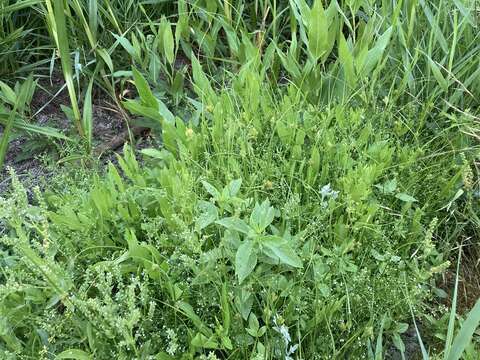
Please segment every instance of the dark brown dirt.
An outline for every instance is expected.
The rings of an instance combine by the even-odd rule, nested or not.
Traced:
[[[465,316],[480,298],[480,239],[475,242],[469,242],[464,245],[459,272],[459,276],[457,300],[457,313]],[[454,264],[450,270],[446,272],[442,280],[441,288],[449,295],[445,300],[445,305],[450,308],[453,299],[456,276],[456,267]]]
[[[56,150],[58,149],[53,141],[45,137],[35,136],[36,141],[27,135],[21,135],[10,142],[5,161],[4,169],[0,169],[0,195],[8,188],[10,184],[7,168],[11,166],[28,190],[39,184],[40,179],[45,179],[52,175],[41,159],[46,155],[54,159],[60,156]],[[63,85],[63,79],[60,75],[52,77],[52,82],[48,79],[40,79],[34,96],[30,105],[32,117],[31,122],[40,125],[49,126],[61,131],[67,135],[75,136],[75,130],[61,109],[61,105],[69,105],[70,101],[66,89],[56,94]],[[128,133],[125,119],[105,95],[99,94],[94,94],[93,115],[94,124],[93,133],[94,146],[101,150],[102,156],[121,147],[128,138]],[[33,142],[39,144],[34,148],[29,148]]]

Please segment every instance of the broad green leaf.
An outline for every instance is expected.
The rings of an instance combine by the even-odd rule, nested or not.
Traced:
[[[83,110],[82,119],[82,124],[85,134],[87,140],[88,150],[90,151],[92,147],[92,135],[93,123],[92,100],[92,91],[94,80],[94,76],[91,77],[88,87],[86,91]]]
[[[70,349],[64,351],[57,355],[56,354],[56,359],[66,359],[85,360],[90,360],[94,358],[86,352],[82,350],[76,349]]]
[[[408,329],[409,325],[407,323],[403,323],[399,322],[395,327],[395,332],[400,333],[400,334],[405,333]]]
[[[365,63],[361,72],[358,71],[359,75],[368,76],[373,71],[375,67],[382,57],[385,50],[390,41],[391,36],[393,29],[392,27],[389,27],[378,39],[374,47],[368,51],[366,58]]]
[[[241,284],[245,278],[253,271],[257,263],[257,257],[255,245],[253,241],[244,241],[240,246],[237,251],[235,261],[235,271],[239,281]]]
[[[158,111],[165,121],[171,124],[174,124],[175,122],[175,117],[167,107],[160,99],[156,99],[156,100],[158,104]]]
[[[185,77],[183,72],[181,71],[176,71],[175,74],[173,81],[172,80],[171,91],[177,96],[179,96],[183,94],[184,89]]]
[[[148,83],[141,73],[133,66],[132,72],[134,79],[135,85],[139,94],[141,100],[143,105],[150,108],[154,109],[158,111],[158,104],[157,100],[153,94]]]
[[[132,71],[122,70],[118,71],[116,71],[111,75],[115,78],[131,77],[133,76]]]
[[[205,100],[213,102],[215,97],[215,94],[209,80],[202,69],[200,63],[196,57],[193,55],[191,59],[192,63],[192,74],[194,82],[196,92],[198,96],[205,99]]]
[[[215,199],[217,199],[220,197],[220,193],[214,186],[209,183],[205,181],[201,181],[203,186],[208,193]]]
[[[141,153],[147,156],[158,159],[167,161],[168,160],[172,157],[172,154],[165,150],[160,150],[152,148],[148,148],[140,150]]]
[[[163,44],[164,54],[169,64],[173,64],[174,60],[174,47],[175,45],[171,25],[168,21],[166,24],[163,28],[163,35],[162,33]]]
[[[122,101],[122,105],[129,111],[134,114],[143,116],[161,123],[162,118],[163,118],[160,114],[156,109],[150,107],[144,106],[139,102],[134,100],[128,100],[123,102]]]
[[[266,255],[271,257],[276,258],[282,263],[293,267],[302,268],[302,261],[295,252],[288,244],[285,240],[279,237],[275,236],[265,236],[260,239],[261,243],[264,248]]]
[[[342,67],[343,67],[346,80],[350,87],[354,87],[356,83],[356,77],[353,56],[349,49],[346,41],[342,33],[340,33],[339,53],[339,57]]]
[[[250,219],[250,224],[254,229],[258,233],[262,233],[273,221],[275,213],[275,209],[270,206],[270,202],[266,199],[260,206],[257,202],[251,214]]]
[[[395,178],[394,179],[384,182],[386,183],[374,185],[379,189],[380,189],[383,194],[393,194],[397,188],[397,182]]]
[[[325,55],[328,45],[328,20],[323,7],[321,0],[315,0],[314,4],[310,12],[308,20],[308,27],[307,31],[308,35],[308,45],[309,51],[313,58],[316,60]]]
[[[277,53],[282,63],[282,65],[288,73],[292,78],[297,79],[301,76],[301,71],[299,66],[296,60],[295,59],[293,54],[289,53],[287,55],[283,54],[281,50],[277,48]]]
[[[161,65],[161,61],[159,56],[155,52],[151,51],[149,55],[149,62],[148,71],[150,79],[154,79],[154,81],[160,77]]]
[[[320,154],[319,150],[317,146],[313,146],[311,152],[311,157],[310,157],[308,170],[307,177],[308,185],[313,186],[319,172],[320,166]]]
[[[195,230],[200,231],[216,221],[218,218],[218,211],[215,205],[208,201],[200,201],[198,205],[199,211],[200,209],[200,214],[195,223]]]
[[[239,179],[233,180],[227,185],[230,197],[232,197],[236,196],[240,189],[242,183],[242,179],[241,178]]]
[[[233,346],[232,342],[228,336],[222,335],[221,336],[221,342],[223,347],[229,350],[233,350]]]
[[[33,95],[34,89],[35,91],[36,82],[33,81],[33,76],[31,73],[30,76],[20,85],[20,89],[16,100],[17,107],[17,111],[22,115],[25,108],[29,103],[30,102]]]
[[[200,333],[197,333],[195,337],[192,339],[191,344],[192,346],[202,348],[211,349],[215,349],[219,348],[219,345],[215,338],[215,336],[206,337],[206,336]]]
[[[254,296],[251,295],[253,294],[244,287],[239,288],[237,292],[234,297],[234,301],[237,309],[238,311],[241,315],[244,320],[248,320],[249,315],[252,309],[254,300]]]
[[[255,334],[258,331],[259,327],[259,323],[257,318],[255,314],[253,313],[251,313],[248,320],[249,329],[254,330]]]
[[[252,233],[252,228],[249,226],[242,220],[236,217],[228,217],[216,221],[216,223],[225,227],[231,230],[234,230],[245,234],[248,235]]]
[[[401,337],[398,333],[394,333],[392,339],[395,346],[400,352],[403,355],[405,352],[405,345]]]
[[[12,105],[15,104],[17,98],[15,93],[13,89],[5,83],[1,81],[0,82],[0,86],[1,94],[8,103]]]
[[[407,194],[403,193],[399,193],[395,195],[395,197],[405,202],[416,202],[417,200],[413,197]]]

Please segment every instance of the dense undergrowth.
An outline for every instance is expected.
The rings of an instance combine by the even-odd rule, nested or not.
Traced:
[[[415,0],[372,2],[239,1],[238,5],[222,1],[44,1],[0,2],[0,49],[4,82],[0,82],[0,124],[4,125],[0,154],[5,155],[10,134],[34,134],[65,140],[70,152],[42,190],[25,188],[11,169],[12,191],[0,197],[0,358],[10,359],[352,359],[412,358],[478,359],[479,302],[469,315],[456,316],[457,281],[450,310],[439,304],[448,295],[440,288],[441,275],[455,269],[459,248],[473,256],[478,253],[479,209],[478,159],[479,84],[478,6],[474,1],[432,2]],[[94,158],[92,92],[101,90],[108,94],[129,123],[150,127],[159,146],[140,150],[127,143],[115,163],[96,167]],[[45,76],[44,65],[53,72],[59,53],[71,104],[62,108],[75,130],[68,133],[32,124],[28,107],[38,76]],[[413,330],[419,345],[416,355],[406,346],[404,334]],[[32,23],[29,29],[22,27],[26,18]],[[13,59],[21,53],[24,65]],[[15,86],[14,78],[26,77]]]

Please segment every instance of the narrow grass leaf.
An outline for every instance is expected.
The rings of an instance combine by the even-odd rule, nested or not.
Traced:
[[[448,52],[448,45],[444,35],[438,24],[438,23],[433,14],[432,11],[428,5],[425,0],[419,0],[419,2],[429,23],[431,27],[431,30],[435,36],[435,40],[438,41],[444,53],[447,54]]]
[[[66,18],[63,0],[54,0],[54,20],[56,27],[57,46],[59,51],[64,77],[66,82],[73,112],[75,124],[80,135],[83,136],[84,132],[81,123],[81,119],[73,77],[69,46],[68,30],[66,24]]]
[[[0,8],[0,15],[4,15],[26,8],[31,7],[35,5],[43,3],[43,0],[24,0],[22,1],[15,1],[11,4]]]
[[[475,305],[469,313],[466,319],[463,323],[453,342],[450,352],[445,360],[456,360],[460,359],[463,353],[470,342],[473,335],[479,326],[480,322],[480,298]]]
[[[454,290],[451,308],[450,313],[448,326],[447,335],[445,343],[445,354],[447,359],[449,359],[450,351],[452,345],[454,332],[456,312],[457,301],[458,295],[458,288],[460,269],[460,263],[462,250],[460,246],[457,262],[456,274],[455,281]]]
[[[43,135],[63,140],[72,141],[72,139],[66,136],[57,130],[51,127],[45,126],[40,126],[28,123],[21,119],[17,115],[13,123],[13,128],[15,129],[22,130],[26,132]],[[0,123],[2,126],[6,126],[9,118],[9,114],[0,112]]]

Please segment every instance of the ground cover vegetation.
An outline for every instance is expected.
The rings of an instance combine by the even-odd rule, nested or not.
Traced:
[[[0,358],[10,359],[479,359],[480,308],[478,285],[464,277],[469,272],[478,275],[479,195],[480,4],[473,0],[338,0],[334,1],[278,0],[233,1],[213,0],[0,0],[0,166],[10,189],[0,194]],[[95,134],[101,98],[107,102],[127,131],[117,155],[104,159],[109,150]],[[15,151],[11,145],[17,139],[32,157],[41,155],[51,175],[31,186],[7,156]],[[38,122],[38,115],[64,93],[60,116],[69,126]],[[50,99],[32,107],[39,92],[48,93]],[[149,146],[138,146],[147,135]]]

